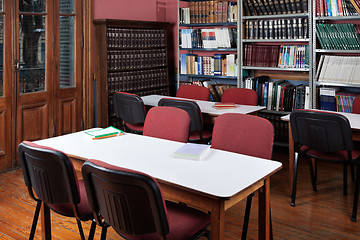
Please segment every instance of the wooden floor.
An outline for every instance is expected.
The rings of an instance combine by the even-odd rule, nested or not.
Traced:
[[[319,162],[318,183],[318,193],[312,191],[307,161],[301,161],[299,169],[298,193],[295,207],[290,206],[288,173],[287,154],[286,148],[274,148],[273,159],[283,162],[283,169],[271,178],[271,206],[273,223],[274,239],[360,239],[360,220],[356,223],[350,221],[352,207],[354,183],[349,180],[349,193],[346,197],[342,193],[342,165]],[[0,174],[0,239],[27,239],[31,225],[35,204],[29,197],[24,185],[21,170],[16,170]],[[62,217],[52,212],[52,233],[53,239],[79,239],[76,223],[73,219]],[[226,239],[239,240],[241,235],[244,206],[243,202],[226,211]],[[248,239],[257,239],[257,198],[255,197],[252,209],[248,235]],[[111,228],[108,233],[108,239],[121,239]],[[40,223],[35,238],[40,240]],[[95,239],[100,239],[100,229],[97,229]],[[85,223],[84,227],[87,235],[90,224]]]

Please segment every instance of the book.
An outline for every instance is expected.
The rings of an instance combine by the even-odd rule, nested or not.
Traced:
[[[93,140],[101,139],[111,137],[122,135],[123,135],[123,131],[118,129],[111,126],[108,126],[110,127],[99,129],[85,131],[85,134],[88,136]]]
[[[236,107],[235,103],[215,103],[213,106],[213,108],[220,109],[237,108]]]
[[[207,153],[210,148],[210,145],[198,144],[190,143],[186,143],[186,144],[179,148],[173,155],[174,158],[186,159],[195,160],[199,160]]]

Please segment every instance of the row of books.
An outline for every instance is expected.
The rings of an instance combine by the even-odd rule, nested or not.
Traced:
[[[317,71],[316,76],[319,82],[327,82],[347,84],[360,84],[360,56],[347,56],[325,55],[321,55],[319,62]]]
[[[232,28],[222,27],[224,28],[202,29],[180,29],[180,44],[181,48],[236,48],[237,34],[237,28]]]
[[[292,19],[265,20],[245,20],[245,38],[248,39],[304,39],[308,38],[308,31],[309,33],[308,24],[308,18],[294,18]]]
[[[208,23],[237,22],[238,16],[238,7],[236,2],[232,2],[226,1],[223,2],[219,1],[195,1],[189,3],[189,8],[180,8],[180,24]]]
[[[223,76],[237,76],[236,54],[214,54],[214,57],[208,56],[198,56],[194,54],[180,54],[180,73],[183,74],[204,75]]]
[[[265,106],[267,110],[284,111],[292,111],[296,109],[306,109],[310,108],[310,95],[309,86],[303,85],[299,85],[295,86],[285,80],[271,80],[265,76],[260,77],[249,78],[244,81],[252,81],[249,88],[256,91],[258,95],[258,105]]]
[[[244,66],[269,67],[292,68],[307,68],[309,65],[308,58],[309,54],[308,45],[252,45],[244,45],[244,61],[243,59]]]
[[[341,112],[346,112],[351,113],[353,108],[353,102],[356,97],[360,96],[360,93],[353,92],[341,91],[341,89],[337,87],[320,87],[318,93],[319,91],[318,104],[318,108],[322,110],[325,110]]]
[[[269,15],[282,14],[303,13],[308,12],[308,0],[253,0],[244,0],[243,3],[244,3],[244,7],[245,15],[249,16],[260,15]]]
[[[318,17],[331,16],[350,16],[359,15],[360,13],[360,1],[358,0],[316,0],[315,5],[316,3],[316,14]]]
[[[113,71],[125,69],[134,69],[152,67],[161,67],[166,66],[166,49],[139,49],[137,50],[108,50],[108,67],[109,71]]]
[[[321,23],[316,24],[316,30],[317,28],[316,34],[322,49],[335,49],[352,50],[356,50],[360,49],[360,24],[346,23],[329,24]]]
[[[140,90],[150,88],[158,87],[167,86],[167,73],[166,69],[150,69],[152,70],[147,70],[124,72],[118,72],[108,73],[108,93],[114,93],[118,91],[125,91]]]
[[[127,48],[134,47],[134,48],[141,47],[165,47],[165,30],[159,29],[132,29],[124,28],[108,27],[107,30],[107,47]]]

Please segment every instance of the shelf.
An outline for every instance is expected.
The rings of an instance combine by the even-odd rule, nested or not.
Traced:
[[[179,24],[180,27],[201,27],[205,26],[203,27],[212,26],[237,26],[237,22],[224,22],[222,23],[200,23],[184,24]]]
[[[283,115],[284,115],[284,116],[289,114],[292,112],[283,111],[269,110],[263,109],[265,110],[261,110],[261,112],[274,114]]]
[[[264,67],[248,66],[243,66],[242,69],[249,70],[264,70],[281,71],[292,71],[303,72],[307,72],[311,70],[308,68],[287,68],[271,67]]]
[[[226,51],[224,52],[228,51],[231,51],[236,52],[237,50],[237,48],[181,48],[178,50],[182,51],[180,50],[191,51]]]
[[[360,50],[343,50],[327,49],[316,49],[315,52],[318,53],[346,53],[344,54],[348,53],[351,53],[360,54]]]
[[[354,84],[344,83],[328,82],[322,82],[316,81],[316,85],[319,86],[331,86],[346,87],[351,87],[358,88],[360,87],[360,83]]]
[[[308,42],[311,40],[307,39],[244,39],[242,40],[244,43],[261,42],[282,42],[280,43],[286,42],[290,43],[292,42],[296,43],[301,42]]]
[[[199,78],[207,78],[216,79],[214,78],[219,79],[226,79],[237,80],[237,77],[235,76],[225,76],[209,75],[203,75],[187,74],[180,74],[180,76],[190,77]]]
[[[241,17],[245,20],[258,19],[271,19],[288,18],[294,18],[299,17],[297,18],[303,17],[301,18],[306,18],[310,15],[307,13],[297,13],[295,14],[287,14],[269,15],[265,15],[249,16],[245,16]]]
[[[317,21],[324,20],[337,21],[341,21],[356,20],[360,20],[360,16],[332,16],[328,17],[315,17],[316,22]]]

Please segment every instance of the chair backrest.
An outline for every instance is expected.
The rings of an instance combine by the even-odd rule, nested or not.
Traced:
[[[150,109],[145,120],[143,132],[143,135],[181,142],[187,142],[189,136],[190,122],[190,118],[188,113],[184,110],[179,108],[163,106],[158,106]]]
[[[91,209],[97,217],[96,221],[101,225],[99,214],[107,224],[111,225],[114,230],[119,233],[132,235],[139,234],[157,233],[162,236],[164,236],[169,233],[169,228],[166,215],[166,207],[160,189],[156,180],[146,174],[127,169],[114,166],[95,160],[91,160],[84,163],[82,167],[82,172],[84,183],[88,197],[89,205]]]
[[[274,130],[272,124],[266,119],[252,115],[233,113],[227,113],[217,117],[214,124],[211,147],[217,149],[253,156],[267,159],[271,159],[272,153],[274,134]]]
[[[353,102],[353,109],[352,113],[360,114],[360,97],[356,97]]]
[[[18,154],[20,161],[25,183],[28,188],[30,196],[35,200],[40,200],[50,205],[67,203],[76,204],[80,203],[80,196],[78,188],[78,183],[76,174],[72,164],[68,157],[63,153],[54,149],[38,145],[31,142],[24,141],[18,145]]]
[[[209,89],[203,86],[195,85],[197,84],[193,84],[189,85],[188,84],[184,85],[181,85],[177,91],[176,96],[177,97],[187,98],[191,99],[208,101],[210,97],[210,93]]]
[[[257,104],[257,92],[251,89],[241,88],[227,88],[223,93],[221,98],[221,102],[224,103],[232,103],[245,105],[249,105],[256,106]]]
[[[144,123],[146,115],[145,107],[143,102],[141,98],[138,96],[134,94],[123,92],[116,92],[113,96],[114,105],[114,109],[116,116],[124,121],[129,124],[139,124]]]
[[[293,140],[296,145],[303,145],[321,152],[332,152],[344,150],[352,151],[353,147],[352,134],[350,124],[347,118],[342,115],[334,113],[308,110],[295,110],[290,115],[290,122]]]
[[[185,100],[179,100],[175,99],[163,98],[158,103],[159,106],[165,106],[176,107],[185,110],[189,115],[191,120],[190,125],[190,131],[202,131],[203,127],[202,116],[200,108],[196,102]]]

